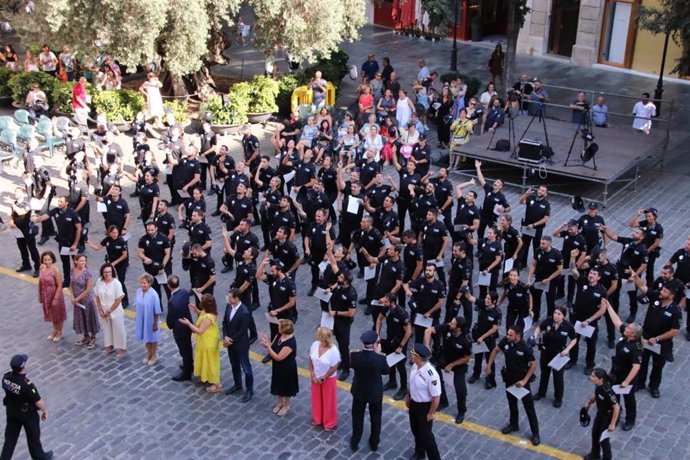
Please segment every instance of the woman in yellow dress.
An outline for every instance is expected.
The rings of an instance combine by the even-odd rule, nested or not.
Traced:
[[[205,390],[210,393],[218,393],[222,391],[222,385],[220,381],[220,351],[221,347],[220,332],[217,323],[218,310],[216,302],[213,296],[209,294],[203,294],[198,308],[191,303],[188,307],[198,315],[195,325],[185,318],[178,320],[183,324],[187,325],[194,334],[196,345],[194,356],[194,376],[198,377],[201,382],[210,384]]]

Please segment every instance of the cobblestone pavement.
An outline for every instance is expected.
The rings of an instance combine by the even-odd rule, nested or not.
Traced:
[[[160,362],[151,368],[140,365],[143,347],[133,341],[133,319],[126,320],[130,339],[129,356],[118,363],[101,355],[99,351],[73,347],[75,336],[69,333],[71,318],[66,325],[67,339],[56,345],[43,340],[49,328],[42,322],[33,279],[13,273],[20,260],[11,233],[2,232],[0,242],[0,291],[5,295],[0,311],[0,368],[4,368],[14,352],[29,353],[28,373],[49,405],[51,420],[42,424],[44,447],[55,450],[56,458],[181,458],[296,458],[347,458],[386,459],[407,458],[413,451],[405,407],[385,397],[382,441],[378,453],[370,453],[366,447],[352,455],[347,444],[350,433],[350,396],[344,384],[338,392],[339,427],[329,434],[310,426],[309,381],[302,370],[301,389],[288,416],[279,419],[269,412],[273,402],[269,393],[270,367],[258,363],[262,349],[254,344],[255,399],[244,405],[235,396],[207,395],[198,384],[181,384],[171,381],[179,360],[173,339],[167,332],[162,335]],[[521,429],[517,437],[500,435],[499,430],[507,420],[507,403],[502,389],[484,390],[481,384],[469,385],[467,422],[457,427],[452,421],[454,400],[434,427],[443,458],[567,458],[588,453],[591,433],[578,425],[578,408],[592,391],[580,365],[567,372],[563,408],[553,408],[549,397],[536,403],[543,445],[535,449],[526,439],[530,432],[522,410]],[[690,377],[688,352],[690,347],[682,336],[675,342],[676,360],[665,367],[660,399],[652,399],[646,391],[639,394],[637,426],[630,432],[617,431],[612,442],[615,458],[690,458],[690,418],[686,413],[690,397],[684,386]],[[663,174],[653,171],[645,172],[637,187],[612,200],[603,215],[614,232],[628,235],[625,224],[637,208],[655,205],[666,233],[661,259],[665,261],[689,234],[687,222],[690,179],[673,167]],[[317,299],[306,297],[310,273],[303,266],[298,273],[298,366],[307,369],[307,351],[320,315]],[[22,182],[11,169],[0,178],[0,213],[5,217],[13,188]],[[575,216],[566,199],[554,196],[551,201],[554,212],[547,231]],[[352,331],[353,348],[357,346],[359,334],[370,327],[370,320],[358,312]],[[133,256],[128,275],[128,289],[133,292],[142,265]],[[609,369],[610,352],[600,339],[596,364]],[[92,208],[91,239],[103,236],[102,220]],[[522,216],[523,210],[517,205],[519,190],[511,188],[506,195],[516,209],[513,216]],[[232,383],[228,360],[221,356],[222,377],[226,387]],[[216,295],[225,291],[234,274],[220,274]],[[228,136],[224,139],[237,159],[240,155],[239,138]],[[130,245],[131,253],[143,232],[140,226],[130,226],[134,237]],[[29,458],[24,440],[20,438],[15,458]],[[271,129],[253,128],[266,147]],[[102,255],[88,250],[94,270],[102,262]],[[211,254],[220,264],[221,248],[217,238]],[[62,156],[48,161],[55,173],[62,165]],[[216,238],[220,235],[219,220],[209,219]],[[134,216],[138,214],[138,203],[128,198]],[[265,321],[257,315],[259,330],[267,330]],[[619,248],[612,242],[612,259],[618,258]],[[354,282],[361,295],[365,288],[360,279]],[[266,289],[260,288],[264,307],[267,302]],[[64,191],[66,182],[58,177],[57,186]],[[175,257],[174,272],[180,272],[179,257]],[[56,250],[57,245],[51,241],[43,249]],[[126,196],[131,192],[131,184],[126,183]],[[183,283],[188,283],[188,276],[182,273]],[[4,429],[4,418],[0,418],[0,429]]]

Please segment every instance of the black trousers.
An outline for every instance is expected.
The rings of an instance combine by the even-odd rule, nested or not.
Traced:
[[[648,254],[648,260],[645,274],[646,282],[646,286],[652,286],[654,282],[655,276],[655,263],[659,255],[659,252],[653,252]]]
[[[182,358],[182,376],[187,377],[191,377],[193,370],[193,349],[191,339],[191,334],[187,334],[182,336],[174,335],[175,341],[179,352]]]
[[[46,455],[40,440],[40,420],[38,412],[35,408],[29,408],[25,413],[18,409],[8,407],[6,411],[7,415],[7,424],[5,430],[5,437],[2,452],[0,455],[0,460],[9,460],[12,458],[21,429],[24,428],[27,439],[28,447],[31,458],[35,460],[44,459]]]
[[[489,286],[479,286],[479,299],[483,300],[486,296],[488,292],[496,292],[500,269],[497,268],[490,272],[490,282]]]
[[[629,303],[629,315],[635,317],[638,309],[637,292],[635,291],[630,291],[626,293],[628,297]],[[622,283],[626,283],[627,280],[620,279],[616,290],[614,292],[613,296],[615,304],[619,306],[620,304],[620,299]]]
[[[662,379],[662,373],[668,357],[672,352],[672,350],[662,344],[661,354],[652,353],[652,351],[645,349],[642,350],[642,362],[639,373],[637,377],[640,386],[641,386],[646,384],[650,358],[652,362],[652,368],[649,381],[649,387],[653,389],[658,389]]]
[[[556,306],[556,291],[557,289],[555,280],[549,283],[549,287],[546,293],[547,311],[547,316],[552,316]],[[533,299],[533,305],[534,319],[535,323],[540,317],[541,309],[541,303],[543,291],[532,287],[530,289]]]
[[[440,456],[433,432],[433,421],[427,420],[427,415],[432,402],[419,403],[410,399],[409,416],[410,427],[415,441],[415,453],[418,458],[424,458],[425,455],[429,460],[440,460]]]
[[[472,375],[476,378],[479,378],[482,374],[482,364],[485,359],[488,364],[490,353],[478,353],[474,355],[474,362],[473,371]],[[486,377],[486,381],[491,384],[496,385],[496,375],[495,362],[491,366],[491,374]],[[488,347],[490,351],[495,347],[495,343],[486,342]]]
[[[405,223],[406,215],[408,214],[409,206],[411,199],[409,198],[404,198],[398,197],[397,201],[398,207],[398,214],[400,227],[399,228],[399,235],[402,235],[405,229]]]
[[[351,320],[349,318],[335,317],[334,320],[334,328],[333,332],[338,345],[339,350],[341,357],[339,368],[344,370],[349,371],[350,367],[350,354],[349,350],[350,340]]]
[[[637,375],[630,385],[632,388],[629,394],[623,395],[625,416],[625,421],[628,422],[635,423],[636,419],[636,397],[635,395],[637,387]],[[615,377],[615,383],[619,384],[621,382],[626,378],[629,373],[629,369],[618,369],[614,367],[609,373]],[[620,404],[621,395],[617,395]]]
[[[63,272],[63,286],[68,286],[70,282],[71,277],[70,276],[71,271],[72,257],[69,255],[59,255],[62,264]],[[59,252],[61,252],[63,247],[68,247],[59,243]]]
[[[579,349],[583,338],[587,345],[587,349],[585,359],[585,364],[587,368],[591,368],[595,367],[596,346],[598,337],[598,322],[590,324],[590,326],[594,327],[594,331],[591,337],[587,338],[578,334],[576,335],[578,342],[570,351],[570,359],[573,364],[577,362],[579,355]]]
[[[610,442],[610,437],[601,442],[599,441],[602,433],[607,430],[611,420],[611,415],[607,414],[603,415],[598,412],[593,421],[592,430],[592,446],[590,454],[595,458],[601,458],[605,460],[610,460],[612,457]],[[599,456],[603,453],[602,457]]]
[[[235,350],[231,345],[228,349],[229,360],[231,365],[234,384],[236,386],[242,387],[242,373],[245,377],[245,387],[247,391],[253,392],[253,385],[254,381],[253,377],[253,373],[249,356],[248,350],[242,351]]]
[[[531,392],[521,399],[527,416],[531,430],[533,435],[539,435],[539,428],[538,421],[534,406],[533,394]],[[510,425],[517,427],[519,426],[519,422],[518,399],[510,393],[506,391],[506,396],[508,401],[510,416]],[[529,382],[524,388],[530,390]]]
[[[382,400],[380,399],[374,402],[353,398],[352,407],[352,431],[351,444],[358,445],[361,439],[363,431],[364,415],[368,405],[371,427],[369,441],[370,446],[378,446],[380,439],[382,412]]]
[[[529,317],[529,313],[525,314],[520,312],[520,311],[510,307],[509,305],[506,312],[506,324],[505,322],[506,328],[512,325],[517,324],[524,328],[524,319]]]
[[[122,303],[123,303],[123,307],[129,306],[129,299],[128,294],[125,283],[126,279],[126,275],[128,264],[126,263],[118,263],[115,267],[117,278],[121,283],[124,295]]]
[[[548,385],[551,373],[553,373],[554,387],[554,398],[559,401],[562,400],[564,391],[564,367],[557,371],[547,365],[549,362],[561,352],[557,350],[546,349],[541,352],[540,363],[540,367],[541,373],[538,393],[542,395],[546,394],[548,390]]]
[[[17,238],[16,243],[21,255],[22,262],[22,266],[26,267],[31,266],[31,261],[33,261],[33,265],[36,272],[40,267],[39,253],[37,249],[35,237],[32,235],[22,238]]]
[[[543,227],[535,229],[535,235],[534,237],[523,234],[521,238],[523,243],[523,246],[520,253],[518,257],[518,265],[520,268],[527,267],[530,255],[530,245],[532,249],[531,257],[534,257],[539,246],[543,232]]]
[[[458,414],[464,415],[467,409],[466,404],[467,391],[466,380],[466,376],[467,366],[456,366],[452,369],[453,377],[453,383],[455,390]],[[440,378],[442,392],[440,400],[441,404],[448,404],[448,399],[443,376],[443,368],[436,366],[436,368]]]
[[[389,370],[389,380],[393,382],[397,382],[396,375],[396,370],[400,377],[400,390],[406,390],[408,384],[405,363],[406,359],[402,359],[392,367]],[[399,345],[398,341],[391,342],[387,340],[381,342],[382,352],[387,355],[396,351]],[[406,356],[407,347],[407,343],[402,349],[402,354]]]

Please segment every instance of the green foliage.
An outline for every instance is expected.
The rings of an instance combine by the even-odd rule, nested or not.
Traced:
[[[58,81],[55,86],[53,97],[53,109],[62,113],[72,113],[73,110],[72,105],[72,92],[76,82],[70,82],[62,83]],[[94,87],[89,83],[87,83],[86,88],[87,94],[93,97],[96,91]]]
[[[429,21],[428,28],[443,36],[447,33],[449,27],[453,25],[455,18],[454,6],[460,6],[455,1],[441,0],[422,0],[422,7],[429,15]],[[461,11],[458,11],[458,24],[461,20]]]
[[[299,72],[299,73],[286,74],[279,82],[279,91],[276,98],[276,102],[278,106],[279,113],[285,116],[289,116],[291,109],[291,100],[293,91],[298,87],[306,84],[309,80],[307,76],[303,73]]]
[[[179,102],[175,101],[170,101],[163,104],[166,113],[171,108],[175,119],[179,122],[187,118],[187,113],[188,107],[186,103]]]
[[[248,82],[242,82],[233,84],[227,97],[227,104],[224,104],[222,96],[216,96],[211,98],[200,107],[200,113],[210,112],[212,116],[212,121],[214,125],[236,125],[246,123],[252,96],[253,86]]]
[[[9,86],[9,80],[14,72],[9,67],[2,66],[0,69],[0,97],[8,97],[12,96],[11,88]]]
[[[481,82],[479,79],[457,72],[449,72],[441,75],[440,78],[443,83],[448,83],[459,78],[462,78],[463,82],[467,85],[467,89],[465,97],[466,104],[470,98],[478,94],[481,86]]]
[[[681,77],[690,76],[690,4],[687,0],[659,0],[659,8],[641,6],[638,13],[639,27],[648,30],[654,35],[661,34],[669,34],[673,39],[676,44],[682,48],[681,56],[676,61],[677,64],[671,72],[678,73]]]
[[[145,101],[143,95],[138,91],[122,89],[123,90],[112,90],[99,92],[94,95],[92,101],[94,110],[98,113],[105,113],[108,121],[115,122],[124,122],[134,120],[137,113],[145,108]]]
[[[268,112],[272,113],[277,111],[278,107],[276,103],[276,98],[280,88],[280,83],[269,77],[258,75],[251,81],[250,103],[249,101],[248,113],[264,113]]]
[[[57,79],[43,72],[28,72],[21,71],[13,73],[8,82],[14,104],[24,106],[26,97],[34,83],[38,83],[48,99],[49,106],[52,107],[54,103],[54,93],[56,86],[59,82]]]
[[[322,76],[326,81],[330,82],[338,89],[344,76],[348,73],[349,69],[348,64],[349,56],[345,51],[339,50],[330,54],[330,58],[319,58],[313,66],[306,68],[303,72],[306,77],[304,85],[313,78],[316,71],[318,70],[322,72]]]

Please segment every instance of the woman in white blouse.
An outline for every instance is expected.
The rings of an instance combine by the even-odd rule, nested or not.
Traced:
[[[316,332],[316,340],[310,348],[309,366],[311,377],[312,425],[317,426],[323,426],[325,431],[333,431],[337,424],[337,381],[336,374],[341,358],[338,348],[333,342],[333,333],[329,328],[319,327]]]
[[[379,128],[377,124],[372,124],[369,128],[369,132],[364,138],[364,152],[368,151],[372,149],[375,151],[375,160],[378,161],[380,160],[380,153],[383,146],[383,140],[379,132]]]
[[[110,264],[104,264],[100,269],[100,276],[95,285],[95,300],[99,315],[99,319],[104,335],[104,350],[103,352],[106,356],[116,350],[115,359],[119,359],[126,355],[126,333],[124,321],[124,312],[121,304],[124,294],[120,281],[114,278],[114,267]]]

